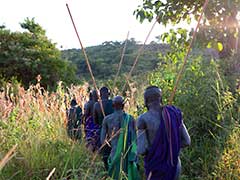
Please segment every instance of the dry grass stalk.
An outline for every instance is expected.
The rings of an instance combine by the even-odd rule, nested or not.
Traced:
[[[57,168],[53,168],[52,171],[51,171],[46,179],[46,180],[50,180],[51,177],[54,173],[56,169]]]
[[[64,121],[66,118],[66,108],[68,108],[70,104],[71,99],[75,97],[79,105],[83,108],[83,106],[88,99],[89,95],[88,88],[89,84],[85,84],[82,86],[73,86],[69,87],[67,91],[60,86],[56,92],[50,93],[46,91],[38,84],[36,86],[32,85],[28,90],[24,90],[21,86],[15,87],[15,94],[13,93],[0,92],[0,116],[4,123],[8,124],[8,120],[12,118],[16,127],[21,127],[18,132],[23,133],[23,137],[22,141],[28,142],[33,141],[28,138],[31,135],[37,136],[45,138],[46,136],[50,139],[54,140],[58,139],[65,138],[64,128]],[[15,155],[14,153],[17,146],[14,146],[1,161],[1,170],[9,160]],[[37,127],[34,131],[29,132],[29,126],[28,124],[29,120],[35,120],[32,122],[36,123]],[[95,163],[95,159],[100,155],[96,152],[91,158],[91,167]],[[56,132],[52,134],[48,134],[47,127],[53,127]],[[121,131],[119,131],[110,138],[100,149],[106,144],[109,144],[112,138],[117,135]],[[4,138],[0,145],[7,145],[8,138]],[[48,177],[52,177],[55,170],[52,170]],[[90,171],[90,167],[86,174],[85,179],[87,178]],[[13,88],[13,85],[9,84],[9,88]],[[0,135],[4,134],[4,130]],[[13,101],[11,99],[17,99]]]
[[[10,161],[15,154],[15,151],[17,147],[17,144],[13,146],[4,157],[0,162],[0,172],[2,170],[5,165],[6,165],[8,161]]]
[[[92,167],[93,165],[94,164],[99,152],[101,152],[102,148],[107,144],[108,145],[109,144],[110,145],[111,140],[116,136],[120,134],[121,129],[119,129],[116,133],[115,131],[115,135],[114,133],[109,139],[106,139],[97,152],[96,151],[92,159],[90,167]],[[90,168],[87,170],[87,172],[85,176],[84,180],[87,180],[90,169]]]

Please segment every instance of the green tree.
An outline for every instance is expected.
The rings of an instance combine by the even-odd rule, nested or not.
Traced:
[[[237,50],[238,47],[240,47],[238,42],[239,38],[239,22],[238,18],[240,10],[240,0],[214,0],[209,2],[204,15],[201,30],[201,37],[203,45],[205,45],[210,41],[215,43],[220,42],[223,44],[224,52],[227,56],[233,50]],[[142,22],[146,19],[151,21],[158,16],[158,22],[162,24],[166,25],[170,23],[177,24],[184,20],[190,22],[194,19],[196,20],[199,16],[201,12],[205,0],[196,0],[192,1],[186,0],[167,0],[169,1],[161,0],[143,0],[143,4],[134,12],[137,18]]]
[[[56,48],[55,44],[48,39],[45,34],[45,30],[37,23],[32,19],[27,18],[24,22],[19,25],[26,31],[22,32],[12,32],[4,28],[0,28],[0,72],[1,76],[7,80],[16,77],[26,88],[30,84],[35,83],[37,75],[41,75],[42,79],[40,84],[46,88],[54,89],[56,86],[58,81],[63,81],[67,84],[74,83],[77,79],[75,74],[76,68],[73,64],[67,61],[62,59],[60,51]]]

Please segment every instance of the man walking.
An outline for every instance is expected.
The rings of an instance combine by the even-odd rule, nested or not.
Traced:
[[[190,137],[182,119],[182,114],[180,110],[174,106],[161,106],[162,98],[162,92],[158,87],[154,86],[150,86],[145,90],[144,95],[144,99],[145,105],[149,111],[139,116],[137,123],[138,133],[138,153],[144,156],[144,163],[145,173],[148,180],[173,180],[178,179],[180,175],[181,166],[180,157],[179,159],[180,148],[190,145]]]
[[[97,92],[96,90],[92,90],[90,93],[89,97],[89,101],[84,105],[84,117],[85,121],[84,122],[85,138],[87,143],[87,147],[93,152],[98,149],[97,142],[98,139],[97,132],[99,129],[100,128],[99,125],[94,123],[93,120],[93,111],[94,105],[97,101],[98,103],[98,97]]]
[[[74,140],[81,140],[82,133],[81,132],[82,110],[78,105],[75,99],[72,99],[70,105],[71,106],[67,111],[67,132],[70,138]]]
[[[114,112],[113,111],[112,100],[110,99],[109,98],[110,93],[108,88],[106,87],[102,87],[100,90],[100,95],[101,99],[97,102],[94,104],[93,113],[93,122],[99,126],[99,128],[97,131],[97,140],[98,148],[100,148],[101,144],[100,140],[100,136],[102,124],[104,117],[104,115],[105,113],[105,117],[106,116],[110,114]],[[109,147],[106,143],[101,149],[100,153],[102,154],[102,158],[105,166],[106,171],[108,168],[108,158],[111,151],[111,147]],[[103,115],[103,112],[101,111],[104,111],[104,113]],[[101,106],[102,103],[102,108]]]
[[[123,179],[123,177],[127,177],[128,180],[138,180],[138,174],[136,162],[137,156],[136,136],[136,132],[135,121],[132,116],[128,114],[123,111],[124,105],[124,99],[120,96],[116,96],[113,100],[114,113],[111,114],[105,117],[102,124],[101,139],[101,143],[109,143],[112,147],[110,155],[108,160],[109,166],[108,170],[109,174],[114,180]]]

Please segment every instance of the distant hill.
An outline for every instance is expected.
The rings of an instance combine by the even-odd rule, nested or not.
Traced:
[[[115,42],[111,41],[109,42],[105,42],[97,46],[87,47],[86,50],[94,75],[97,80],[109,80],[114,78],[117,72],[118,66],[120,61],[122,50],[125,42]],[[160,60],[159,61],[158,54],[161,53],[165,53],[169,49],[168,45],[164,44],[159,44],[155,42],[151,42],[150,44],[146,45],[142,54],[139,59],[138,63],[134,70],[133,75],[137,75],[144,74],[155,69]],[[69,49],[62,51],[62,58],[70,61],[77,66],[77,73],[81,80],[89,80],[90,76],[88,70],[83,54],[80,49]],[[138,53],[139,49],[142,45],[138,43],[133,39],[128,40],[120,75],[126,74],[129,72]]]

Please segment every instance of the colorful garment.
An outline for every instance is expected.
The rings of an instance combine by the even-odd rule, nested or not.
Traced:
[[[93,117],[91,116],[90,116],[86,119],[85,126],[85,134],[88,148],[90,145],[93,151],[97,149],[99,141],[99,135],[98,131],[100,131],[100,126],[94,123],[93,121]]]
[[[109,176],[111,177],[115,180],[121,179],[135,180],[139,180],[137,167],[136,163],[137,155],[136,134],[136,132],[134,128],[134,122],[130,122],[130,117],[129,115],[125,113],[124,115],[124,119],[121,123],[121,130],[118,138],[118,142],[116,151],[113,157],[114,158],[109,157],[109,170],[108,168]]]
[[[153,144],[149,149],[144,159],[144,163],[145,171],[147,179],[154,180],[173,180],[175,177],[177,169],[178,159],[179,154],[180,150],[180,139],[179,128],[182,123],[182,116],[180,110],[173,106],[165,106],[163,109],[159,129],[155,137]]]

